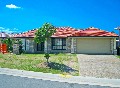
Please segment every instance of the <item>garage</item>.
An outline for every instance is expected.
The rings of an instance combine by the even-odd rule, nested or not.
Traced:
[[[111,50],[110,45],[111,47],[110,38],[77,38],[77,50],[76,48],[77,52],[77,53],[86,54],[111,54]]]

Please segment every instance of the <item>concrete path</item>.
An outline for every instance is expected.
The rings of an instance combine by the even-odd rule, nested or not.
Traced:
[[[67,87],[62,87],[62,88],[79,88],[80,87],[80,88],[112,88],[112,87],[118,87],[119,88],[120,87],[120,79],[94,78],[94,77],[70,76],[70,75],[66,75],[65,77],[64,75],[60,75],[60,74],[51,74],[52,73],[32,72],[32,71],[16,70],[16,69],[0,68],[0,79],[1,79],[0,83],[1,82],[0,85],[2,86],[2,84],[1,83],[3,83],[3,86],[6,86],[4,85],[4,81],[5,83],[8,83],[8,84],[5,84],[8,85],[9,84],[9,82],[7,82],[7,80],[6,79],[8,79],[9,81],[10,81],[10,84],[12,81],[17,81],[18,80],[19,82],[17,82],[18,85],[21,85],[19,84],[21,82],[21,83],[24,83],[25,82],[26,83],[26,81],[24,81],[22,82],[22,80],[20,81],[20,80],[18,80],[19,78],[17,79],[15,78],[16,80],[14,80],[14,77],[12,79],[8,79],[10,76],[11,75],[16,77],[17,76],[18,77],[18,76],[21,77],[25,79],[28,81],[28,79],[26,79],[26,77],[31,79],[39,79],[39,82],[42,82],[40,81],[41,79],[45,81],[45,80],[50,80],[51,82],[59,82],[64,84],[65,83],[69,84],[69,85],[67,85]],[[35,83],[34,83],[35,81],[32,81],[32,82],[30,81],[31,83],[28,83],[31,84],[34,83],[35,86]],[[56,88],[61,88],[61,87],[56,87]],[[5,76],[8,75],[8,78]],[[26,87],[22,87],[22,88],[26,88]],[[54,85],[52,85],[52,88]],[[48,85],[50,86],[51,84]],[[39,83],[38,85],[40,85]],[[70,87],[70,85],[72,86]],[[12,80],[12,81],[9,80]],[[8,88],[8,87],[5,87]],[[15,87],[12,87],[15,88]],[[28,87],[31,88],[31,87]],[[38,87],[35,87],[38,88]],[[51,88],[51,87],[48,87]],[[4,80],[2,81],[2,80]],[[79,86],[78,85],[79,84]],[[73,85],[75,85],[73,86]],[[5,74],[5,75],[4,75]],[[21,79],[21,78],[20,78]],[[46,83],[46,82],[45,82]],[[14,84],[13,84],[14,85]],[[62,84],[61,84],[62,85]],[[76,87],[75,86],[76,86]],[[81,87],[80,86],[81,86]],[[9,87],[10,88],[10,87]],[[47,88],[47,87],[46,87]],[[55,88],[55,87],[54,87]]]
[[[79,54],[77,55],[80,67],[80,71],[78,72],[80,72],[80,76],[87,76],[91,77],[104,78],[111,78],[120,79],[120,58],[119,60],[116,56],[112,55],[91,55]]]

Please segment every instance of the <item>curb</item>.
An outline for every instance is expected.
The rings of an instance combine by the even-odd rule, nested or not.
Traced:
[[[82,84],[96,85],[105,86],[116,87],[120,87],[120,79],[115,79],[101,78],[89,77],[75,76],[68,75],[58,74],[45,73],[39,72],[28,71],[22,70],[13,69],[5,68],[0,68],[0,74],[4,74],[8,75],[17,76],[31,78],[46,80],[61,82],[73,83]]]

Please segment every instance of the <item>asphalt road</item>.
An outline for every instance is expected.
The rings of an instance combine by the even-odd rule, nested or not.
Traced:
[[[110,87],[105,87],[97,85],[93,85],[83,84],[75,84],[56,82],[51,81],[47,80],[49,81],[44,80],[31,78],[23,77],[14,76],[1,74],[0,77],[0,88],[112,88]]]

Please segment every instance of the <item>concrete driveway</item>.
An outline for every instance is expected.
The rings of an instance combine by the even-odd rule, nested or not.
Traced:
[[[120,79],[120,58],[119,60],[116,56],[112,55],[89,55],[83,54],[79,54],[77,55],[80,67],[79,70],[80,68],[80,76],[87,76],[101,78],[115,78]]]

